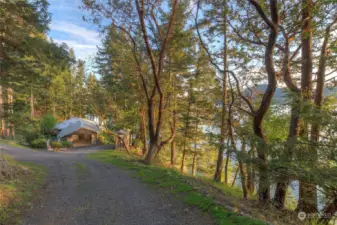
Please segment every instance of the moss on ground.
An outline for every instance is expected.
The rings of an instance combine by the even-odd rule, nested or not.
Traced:
[[[120,168],[127,170],[131,170],[135,172],[134,175],[139,178],[144,182],[154,186],[167,189],[171,193],[175,195],[183,196],[185,203],[191,206],[197,207],[203,211],[209,213],[215,220],[217,224],[224,225],[244,224],[247,225],[261,225],[267,223],[247,217],[242,216],[235,212],[231,212],[216,204],[213,198],[205,196],[194,189],[191,185],[186,182],[189,177],[185,176],[174,170],[152,165],[148,166],[141,163],[137,157],[127,155],[121,152],[113,151],[101,151],[89,155],[89,158],[102,161],[106,163],[115,165]],[[234,189],[234,194],[238,194]]]
[[[8,180],[4,182],[0,183],[0,224],[10,225],[21,224],[22,220],[21,215],[22,215],[22,211],[31,206],[33,198],[37,193],[40,189],[45,179],[46,174],[46,170],[44,167],[35,165],[30,163],[21,163],[15,161],[11,159],[10,163],[17,167],[21,167],[22,172],[15,176],[15,178]]]

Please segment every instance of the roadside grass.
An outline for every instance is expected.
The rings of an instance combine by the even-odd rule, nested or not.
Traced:
[[[239,215],[237,212],[232,212],[216,204],[215,200],[211,197],[206,196],[197,191],[193,186],[188,183],[189,177],[181,174],[174,170],[152,165],[148,166],[141,163],[139,157],[127,155],[125,153],[116,151],[103,151],[89,154],[89,158],[101,161],[105,163],[116,165],[118,167],[127,170],[135,171],[134,176],[139,178],[144,182],[154,186],[167,189],[171,194],[183,197],[184,201],[187,205],[193,206],[198,208],[205,212],[210,214],[219,225],[243,225],[241,224],[250,225],[261,225],[267,223],[248,217]],[[240,194],[236,190],[232,191],[227,190],[227,192],[236,195]]]
[[[211,178],[205,177],[198,177],[197,179],[206,183],[210,184],[218,189],[224,194],[228,196],[230,196],[236,199],[242,199],[243,196],[242,191],[242,190],[234,186],[235,187],[228,186],[221,183],[214,182]],[[250,199],[254,199],[257,197],[254,195],[249,195],[248,198]]]
[[[15,140],[10,140],[0,139],[0,144],[4,144],[14,147],[29,149],[28,147],[20,144]]]
[[[21,215],[23,210],[31,206],[31,201],[37,193],[44,182],[46,174],[46,170],[44,167],[36,165],[29,163],[25,163],[17,162],[7,156],[6,155],[7,160],[14,166],[21,167],[22,171],[27,171],[24,173],[20,173],[14,178],[4,182],[0,183],[0,224],[11,225],[21,224],[22,220]]]

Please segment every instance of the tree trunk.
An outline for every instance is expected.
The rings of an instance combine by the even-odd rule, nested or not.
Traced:
[[[241,186],[242,186],[243,194],[244,199],[247,199],[248,197],[247,180],[247,175],[244,169],[244,166],[241,159],[238,158],[239,166],[240,170]],[[241,150],[242,154],[245,153],[246,145],[245,139],[243,137],[242,142]]]
[[[257,146],[258,160],[259,160],[258,167],[259,181],[258,188],[258,192],[259,200],[261,204],[267,204],[267,203],[270,199],[270,187],[268,170],[267,163],[267,145],[266,140],[262,137],[264,139],[260,140]],[[259,135],[259,131],[257,134]]]
[[[31,119],[34,119],[35,115],[34,104],[34,97],[32,89],[31,90],[30,103],[31,115]]]
[[[318,220],[318,224],[321,224],[328,225],[330,221],[333,217],[337,211],[337,198],[334,198],[334,200],[326,206],[323,212],[324,212],[323,215],[325,215]]]
[[[228,182],[228,174],[229,158],[230,154],[229,150],[227,150],[226,155],[226,159],[224,171],[224,176],[225,174],[224,178],[224,182],[227,186]]]
[[[176,154],[175,145],[176,144],[175,141],[175,137],[174,137],[171,143],[171,154],[170,158],[171,156],[170,163],[171,167],[174,167]],[[172,123],[173,129],[172,127],[174,133],[175,131],[176,133],[176,120],[177,114],[176,116],[176,111],[174,108],[173,113],[173,125]]]
[[[147,143],[146,126],[146,108],[144,107],[142,107],[141,112],[141,138],[143,146],[142,151],[142,155],[145,156],[147,151]]]
[[[190,85],[189,98],[187,116],[185,124],[184,138],[183,151],[183,155],[181,165],[181,172],[185,171],[184,170],[184,162],[186,154],[187,139],[189,127],[190,119],[190,115],[193,97],[193,85],[191,82]]]
[[[5,138],[5,124],[4,113],[5,111],[4,106],[3,91],[1,84],[0,86],[0,110],[1,126],[1,134],[2,138]]]
[[[317,198],[316,185],[313,183],[307,183],[303,181],[300,180],[299,187],[299,199],[296,211],[302,211],[308,213],[316,213],[317,211]]]
[[[173,168],[175,164],[176,153],[175,144],[176,146],[175,140],[175,138],[171,143],[171,153],[170,166]]]
[[[53,112],[53,116],[56,117],[56,105],[54,103],[52,107]]]
[[[290,182],[286,181],[284,182],[277,182],[275,193],[274,200],[274,205],[279,209],[283,209],[285,205],[285,202],[287,194],[287,190],[289,183]]]
[[[269,108],[274,95],[277,83],[273,57],[274,53],[274,50],[278,34],[280,20],[278,11],[277,0],[270,0],[270,5],[269,5],[271,17],[272,20],[268,19],[260,4],[257,1],[252,0],[248,1],[255,7],[257,11],[260,16],[269,27],[270,31],[267,45],[265,49],[265,62],[264,62],[268,77],[268,82],[266,90],[263,96],[259,108],[255,111],[254,109],[253,126],[254,135],[258,137],[257,154],[258,152],[259,186],[258,195],[260,204],[263,205],[267,204],[270,199],[270,186],[268,174],[268,150],[267,141],[263,133],[262,124],[263,119]]]
[[[13,124],[11,124],[10,131],[12,140],[15,140],[15,128]]]
[[[184,171],[184,165],[186,153],[186,150],[183,150],[183,152],[181,164],[181,168],[180,169],[183,174]]]
[[[145,164],[151,164],[157,153],[160,149],[160,139],[158,135],[156,135],[160,133],[155,129],[154,108],[154,102],[153,100],[149,100],[148,103],[148,121],[149,133],[150,145],[148,149],[147,153],[144,160]]]
[[[291,115],[289,131],[288,137],[285,146],[286,151],[285,154],[284,158],[287,160],[292,161],[295,150],[297,139],[299,135],[300,129],[299,106],[300,102],[296,99],[295,99],[292,106],[291,111]],[[276,186],[275,195],[273,201],[276,208],[283,209],[285,205],[286,195],[287,197],[287,190],[290,182],[289,171],[288,173],[288,168],[284,168],[285,171],[282,171],[283,175],[280,176]]]
[[[154,137],[152,141],[151,142],[151,137],[150,140],[150,145],[148,150],[148,154],[146,156],[144,160],[145,164],[151,165],[150,164],[152,163],[154,158],[156,154],[154,154],[158,152],[160,148],[160,144],[158,140],[157,139],[156,141]]]
[[[176,95],[174,94],[175,88],[175,76],[172,72],[172,59],[173,49],[171,48],[169,49],[168,60],[169,58],[168,67],[169,81],[171,88],[171,92],[170,90],[168,98],[171,99],[172,113],[172,125],[175,133],[176,125]],[[170,167],[173,168],[175,163],[175,157],[176,153],[175,144],[175,137],[174,137],[171,143],[170,150]]]
[[[289,130],[287,139],[285,143],[284,160],[290,162],[292,161],[297,143],[297,138],[300,132],[300,116],[301,95],[301,91],[293,81],[291,75],[290,50],[290,40],[289,36],[285,33],[282,34],[285,36],[285,50],[284,54],[283,67],[283,80],[287,86],[295,96],[291,108],[291,116]],[[276,187],[274,199],[274,204],[277,208],[282,209],[284,208],[285,200],[287,195],[287,191],[290,181],[289,167],[285,166],[282,171],[278,172],[281,174],[278,178],[278,181]]]
[[[235,173],[231,186],[234,187],[237,177],[239,170],[239,166],[238,166],[235,172]]]
[[[171,12],[167,29],[167,32],[160,45],[160,49],[158,58],[157,62],[154,52],[150,43],[147,27],[145,20],[145,1],[136,1],[136,8],[138,13],[138,17],[140,24],[143,39],[146,49],[147,54],[149,58],[151,64],[152,72],[154,83],[151,96],[150,97],[146,85],[144,81],[144,77],[141,76],[143,82],[144,92],[146,93],[148,104],[148,118],[149,132],[150,146],[147,154],[144,160],[146,164],[151,164],[163,144],[160,139],[161,130],[162,124],[162,119],[164,108],[164,95],[162,89],[160,80],[160,76],[163,70],[164,63],[164,59],[166,55],[166,49],[172,35],[172,31],[175,25],[174,23],[175,17],[176,12],[178,7],[178,0],[174,0],[172,5]],[[154,121],[154,100],[157,92],[159,95],[159,100],[158,104],[157,113],[158,118],[156,124]],[[135,58],[138,63],[137,56]]]
[[[251,143],[251,148],[249,152],[248,153],[247,174],[248,172],[247,183],[247,184],[250,194],[253,194],[255,190],[255,186],[254,179],[255,181],[254,172],[254,166],[252,162],[252,161],[254,157],[254,144],[252,140]]]
[[[14,112],[13,106],[14,102],[13,95],[13,89],[11,88],[7,88],[7,100],[8,110],[8,114],[13,114]],[[11,136],[11,139],[14,140],[15,138],[15,129],[14,124],[13,124],[9,122],[7,123],[8,127],[8,136]]]
[[[219,146],[217,162],[216,168],[214,176],[214,181],[219,182],[221,182],[223,167],[223,158],[225,146],[226,126],[226,112],[227,90],[227,73],[224,71],[227,71],[227,40],[227,26],[226,13],[225,13],[227,9],[226,6],[226,0],[225,0],[224,5],[224,54],[223,52],[224,68],[223,78],[222,103],[221,122],[220,133]],[[225,172],[225,176],[227,176],[227,169]],[[228,158],[225,160],[228,161]]]
[[[196,174],[196,162],[197,152],[195,148],[193,155],[193,159],[192,170],[192,176],[195,176]]]
[[[195,176],[196,174],[196,168],[197,152],[197,142],[198,126],[199,118],[198,120],[199,113],[198,115],[198,111],[197,109],[196,116],[195,132],[194,137],[194,150],[193,157],[192,172],[192,176]]]
[[[331,28],[337,21],[337,16],[327,27],[325,31],[324,41],[322,45],[321,50],[319,61],[319,65],[317,75],[317,82],[314,101],[315,106],[317,111],[321,111],[323,101],[324,97],[325,75],[326,65],[326,61],[328,54],[328,45],[330,37]],[[319,137],[320,129],[319,122],[312,124],[311,134],[311,138],[313,151],[317,154],[315,149],[319,141]],[[324,212],[325,215],[334,215],[337,210],[337,197],[332,202],[325,207]],[[321,217],[318,222],[324,224],[328,224],[332,216],[330,217]]]
[[[302,28],[302,64],[301,87],[302,95],[304,101],[311,101],[312,91],[312,69],[313,65],[312,56],[312,0],[302,0],[302,19],[303,23]],[[307,213],[317,213],[317,197],[316,184],[301,180],[300,179],[299,192],[299,199],[298,203],[297,210],[306,212]],[[308,124],[303,125],[303,137],[308,139]],[[303,151],[308,151],[308,149],[303,149]],[[317,151],[312,153],[317,155]]]

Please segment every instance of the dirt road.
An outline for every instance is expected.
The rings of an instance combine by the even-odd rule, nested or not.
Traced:
[[[23,161],[27,161],[46,166],[48,170],[48,175],[44,189],[41,192],[41,196],[37,196],[37,200],[33,205],[25,214],[24,225],[143,225],[209,225],[213,223],[210,217],[196,209],[190,208],[183,204],[182,200],[173,198],[162,192],[149,187],[139,181],[131,176],[130,172],[124,171],[111,165],[107,165],[87,159],[87,153],[101,150],[86,148],[61,153],[32,151],[4,145],[0,144],[0,148],[4,148],[6,152],[18,160]]]

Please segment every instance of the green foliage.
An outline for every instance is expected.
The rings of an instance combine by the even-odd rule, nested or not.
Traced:
[[[62,143],[57,141],[52,141],[51,143],[51,147],[56,150],[60,150],[58,149],[62,148]]]
[[[70,148],[74,145],[70,142],[68,141],[62,141],[61,144],[62,147],[65,148]]]
[[[214,202],[211,198],[206,197],[199,193],[193,191],[189,193],[185,196],[184,201],[186,203],[189,205],[196,206],[200,208],[200,209],[204,211],[207,211],[216,204]]]
[[[34,148],[41,148],[39,149],[45,148],[47,147],[46,143],[46,139],[45,138],[42,138],[34,140],[31,142],[31,147]]]
[[[104,135],[99,135],[98,137],[98,141],[103,144],[107,144],[107,141]]]
[[[31,145],[32,145],[32,143],[33,141],[41,138],[41,135],[39,133],[33,132],[28,131],[28,132],[24,134],[25,139],[28,144]]]
[[[141,140],[137,139],[134,141],[134,146],[139,149],[142,148],[143,144]]]
[[[45,115],[44,116],[41,120],[40,127],[41,125],[41,132],[45,134],[50,134],[50,133],[54,128],[57,123],[57,119],[51,114],[49,113]]]
[[[99,142],[103,144],[110,144],[114,143],[114,138],[113,136],[108,134],[108,133],[103,131],[98,137]]]

